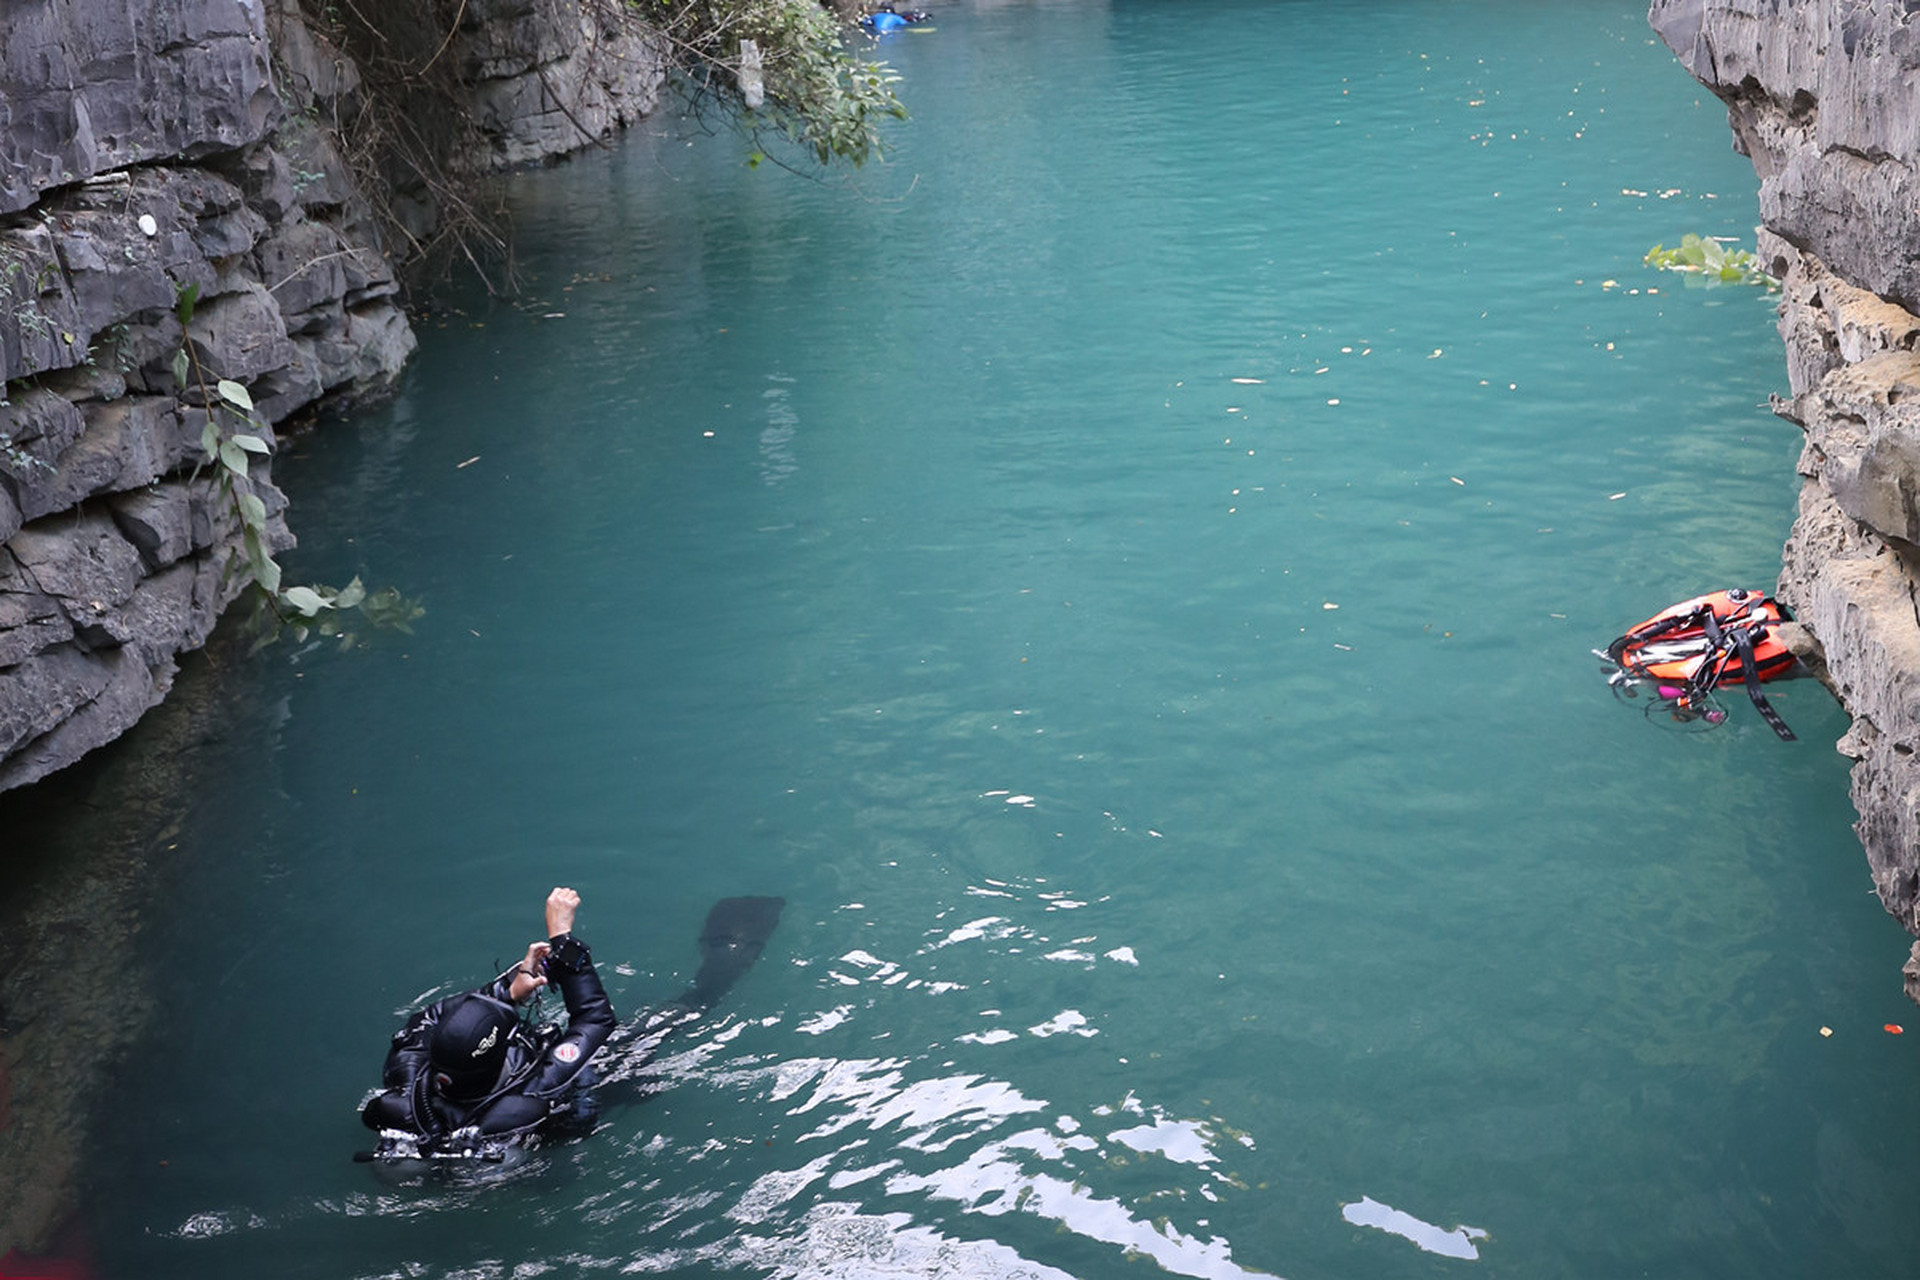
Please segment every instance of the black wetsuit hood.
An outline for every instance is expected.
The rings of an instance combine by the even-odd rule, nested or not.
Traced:
[[[518,1018],[512,1006],[485,994],[469,993],[453,999],[433,1029],[428,1049],[435,1080],[441,1092],[452,1099],[476,1099],[488,1093],[499,1079]]]

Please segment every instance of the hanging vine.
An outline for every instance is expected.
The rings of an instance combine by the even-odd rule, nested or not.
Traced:
[[[304,640],[310,629],[352,641],[334,620],[342,611],[359,609],[369,625],[407,631],[424,610],[392,588],[370,595],[357,576],[342,589],[318,584],[284,586],[282,568],[274,556],[267,507],[255,490],[252,460],[273,454],[246,386],[234,380],[209,375],[187,330],[197,309],[199,286],[187,285],[176,292],[175,315],[183,331],[183,341],[173,358],[172,371],[182,392],[206,415],[200,438],[202,456],[193,477],[210,465],[221,504],[233,513],[241,532],[240,557],[226,566],[228,576],[245,569],[259,589],[261,605],[251,622],[257,648],[273,642],[283,629],[291,628],[297,640]]]

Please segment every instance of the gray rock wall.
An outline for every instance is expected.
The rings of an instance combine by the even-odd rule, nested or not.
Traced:
[[[0,213],[31,208],[45,192],[89,178],[166,157],[194,158],[259,142],[275,114],[262,5],[234,0],[179,0],[165,4],[88,4],[62,0],[19,0],[0,11],[0,85],[5,89],[5,132],[0,137]]]
[[[664,57],[655,34],[617,0],[469,0],[450,51],[470,92],[472,114],[490,148],[480,162],[494,168],[511,167],[571,152],[596,143],[655,111],[665,80]]]
[[[1780,593],[1818,640],[1833,687],[1854,720],[1839,749],[1851,758],[1858,831],[1881,901],[1909,931],[1920,937],[1920,316],[1920,46],[1920,5],[1867,0],[1654,0],[1649,21],[1690,72],[1727,104],[1736,147],[1751,158],[1761,179],[1759,251],[1785,283],[1780,328],[1787,351],[1790,394],[1775,398],[1776,411],[1806,430],[1798,516],[1783,555]],[[1906,965],[1908,995],[1920,1001],[1920,942]]]
[[[414,344],[364,198],[325,136],[308,122],[312,100],[289,95],[269,37],[289,16],[253,0],[178,0],[141,4],[44,0],[7,6],[0,21],[0,107],[7,125],[0,148],[0,410],[0,790],[35,780],[121,733],[170,688],[177,654],[203,644],[222,608],[250,581],[237,550],[239,521],[207,472],[195,477],[207,411],[200,394],[175,385],[173,355],[190,342],[208,376],[243,383],[270,424],[333,392],[379,384],[396,374]],[[251,487],[267,506],[275,549],[290,544],[268,460],[252,469]],[[183,330],[174,305],[186,286],[199,291],[190,324]]]
[[[205,396],[176,387],[172,358],[189,341],[209,378],[239,381],[270,424],[320,401],[380,387],[395,377],[415,345],[361,181],[316,122],[352,116],[362,87],[358,70],[302,19],[297,0],[11,0],[0,4],[0,492],[0,791],[32,782],[122,733],[170,689],[177,654],[203,644],[222,609],[249,583],[234,513],[199,463]],[[666,75],[652,36],[615,0],[468,0],[445,48],[468,85],[484,153],[460,159],[471,170],[544,159],[594,143],[654,109]],[[275,549],[291,545],[269,460],[254,465],[250,484],[269,510]],[[188,285],[199,291],[188,330],[175,318],[175,300]]]

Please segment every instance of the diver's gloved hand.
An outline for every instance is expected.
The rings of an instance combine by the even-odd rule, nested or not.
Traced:
[[[551,977],[591,971],[591,957],[587,945],[572,932],[576,912],[580,905],[580,895],[570,887],[557,887],[549,894],[546,904],[546,918],[551,949],[546,958],[545,972]]]
[[[570,932],[581,901],[579,894],[573,889],[566,887],[555,887],[546,900],[546,923],[549,938],[557,938]]]
[[[546,969],[546,960],[552,949],[547,941],[539,941],[530,945],[525,959],[514,967],[508,989],[508,999],[518,1005],[549,984]]]

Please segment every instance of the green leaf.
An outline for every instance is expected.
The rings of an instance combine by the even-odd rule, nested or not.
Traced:
[[[263,588],[271,593],[278,594],[281,577],[281,568],[270,556],[266,555],[263,549],[259,555],[253,558],[252,563],[255,579]]]
[[[244,477],[248,475],[248,453],[230,438],[220,443],[218,454],[220,463],[228,470],[236,475]]]
[[[250,530],[264,529],[267,515],[264,503],[258,496],[252,493],[240,493],[236,501],[244,523]]]
[[[261,578],[259,570],[262,565],[273,563],[261,540],[259,527],[250,525],[242,529],[242,544],[247,562],[255,571],[256,580]],[[277,598],[278,592],[278,580],[269,588],[262,579],[261,585]]]
[[[184,389],[189,385],[189,379],[191,370],[188,352],[184,346],[175,353],[172,365],[172,369],[178,385]]]
[[[365,598],[367,593],[361,579],[356,575],[333,601],[338,608],[345,609],[357,607]]]
[[[193,317],[199,294],[199,285],[190,284],[180,288],[177,293],[175,310],[177,318],[183,326],[189,323]]]
[[[220,442],[219,432],[216,424],[209,418],[203,427],[201,435],[201,446],[205,461],[212,461],[216,458]]]
[[[281,595],[284,600],[298,610],[303,616],[312,617],[325,608],[332,608],[333,604],[323,598],[309,586],[295,586],[285,590]]]
[[[231,442],[250,453],[265,455],[270,454],[271,450],[265,440],[256,435],[244,433],[235,433],[230,438]]]
[[[216,390],[223,399],[249,413],[253,411],[254,405],[249,392],[243,384],[227,379],[220,379],[216,385]]]

